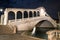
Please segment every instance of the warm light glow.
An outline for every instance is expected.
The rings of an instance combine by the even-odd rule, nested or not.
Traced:
[[[45,16],[46,12],[45,13],[45,9],[46,8],[42,7],[40,9],[40,14],[41,16]]]
[[[45,9],[43,8],[41,8],[40,12],[43,13],[45,12]]]
[[[36,30],[36,27],[34,27],[32,32],[32,36],[35,32]]]
[[[4,9],[0,9],[1,13],[3,10]]]

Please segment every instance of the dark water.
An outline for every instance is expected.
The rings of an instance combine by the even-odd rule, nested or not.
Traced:
[[[47,40],[48,39],[48,35],[45,33],[39,32],[41,33],[36,34],[36,33],[32,36],[39,38],[46,39]]]
[[[38,30],[39,29],[36,30],[34,35],[32,36],[36,37],[48,40],[48,35],[45,33],[51,30],[54,30],[56,28],[49,28],[47,29],[41,28]]]

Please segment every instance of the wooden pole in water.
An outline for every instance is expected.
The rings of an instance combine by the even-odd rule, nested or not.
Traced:
[[[59,24],[60,22],[60,12],[58,12]]]

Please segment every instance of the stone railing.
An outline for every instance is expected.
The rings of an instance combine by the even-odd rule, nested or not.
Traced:
[[[16,26],[6,25],[0,25],[0,34],[4,34],[2,35],[7,34],[15,34],[16,32]]]
[[[60,39],[60,30],[52,30],[47,32],[48,36],[48,40],[56,40]]]

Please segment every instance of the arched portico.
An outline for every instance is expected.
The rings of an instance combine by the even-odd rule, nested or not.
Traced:
[[[10,24],[9,23],[12,24],[13,23],[14,25],[17,25],[18,30],[31,30],[34,26],[39,27],[37,25],[39,25],[41,27],[45,22],[47,22],[47,24],[44,25],[47,25],[49,21],[49,25],[53,25],[54,27],[56,27],[56,22],[50,16],[45,16],[47,13],[43,10],[43,8],[40,8],[40,9],[18,9],[18,8],[6,8],[5,12],[4,12],[5,14],[4,15],[5,17],[4,17],[4,25]],[[14,20],[8,20],[8,12],[13,11],[15,15],[15,21]],[[44,22],[43,24],[41,22]],[[42,14],[43,11],[43,14]],[[39,24],[42,24],[42,25]],[[20,16],[20,15],[22,15]],[[26,16],[26,15],[28,15]],[[44,21],[44,20],[46,20]],[[10,22],[8,23],[8,22]],[[18,24],[20,24],[18,25]],[[19,11],[19,12],[18,11]],[[19,15],[19,16],[18,15]],[[19,18],[18,18],[19,17]],[[20,18],[21,18],[21,19]],[[21,26],[21,27],[20,27]],[[45,27],[46,27],[46,26]]]

